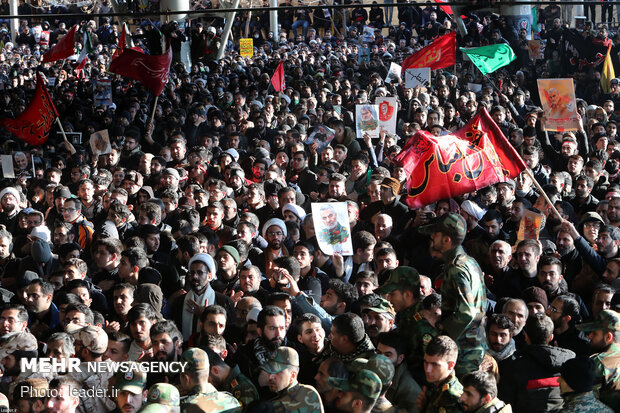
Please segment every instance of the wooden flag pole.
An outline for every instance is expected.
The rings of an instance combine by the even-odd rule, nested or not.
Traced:
[[[530,177],[542,196],[544,197],[546,201],[549,205],[554,214],[561,219],[563,219],[562,217],[543,189],[539,182],[535,179],[534,175],[530,168],[528,168],[525,170]],[[544,214],[544,211],[540,211],[543,212]]]
[[[150,123],[152,123],[154,119],[156,108],[158,101],[158,97],[160,96],[156,96],[153,107],[152,114],[150,118]]]
[[[68,142],[68,140],[65,133],[64,129],[59,119],[59,117],[56,117],[56,121],[61,131],[64,141]]]

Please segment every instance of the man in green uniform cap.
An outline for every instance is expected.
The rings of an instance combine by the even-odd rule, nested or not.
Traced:
[[[109,413],[133,413],[138,411],[142,405],[146,391],[146,373],[140,371],[137,369],[124,373],[120,372],[116,374],[114,384],[114,389],[117,390],[115,401],[117,406],[118,407]]]
[[[578,325],[576,329],[589,333],[590,345],[593,351],[598,352],[592,356],[595,366],[596,383],[594,388],[600,400],[617,412],[620,410],[620,315],[616,312],[611,310],[603,310],[593,322],[585,323]]]
[[[461,215],[453,213],[447,213],[439,218],[435,223],[423,226],[418,230],[422,233],[429,234],[431,239],[430,248],[431,255],[442,260],[445,264],[441,288],[442,306],[442,317],[441,326],[444,332],[459,345],[459,358],[456,368],[456,374],[460,377],[472,371],[477,370],[483,359],[485,351],[485,332],[483,326],[483,321],[487,305],[485,285],[482,272],[477,262],[467,254],[461,245],[467,233],[467,223]]]
[[[463,387],[455,375],[455,367],[458,356],[458,348],[456,343],[448,336],[437,336],[427,345],[424,357],[424,371],[428,387],[424,386],[423,391],[418,398],[418,411],[426,413],[453,413],[462,412],[459,400],[463,392]]]
[[[349,379],[342,379],[331,377],[328,380],[328,384],[334,388],[344,392],[336,402],[336,406],[339,411],[345,412],[370,413],[381,393],[382,385],[380,377],[375,373],[368,369],[364,368],[350,375]]]
[[[420,274],[414,267],[400,266],[393,270],[385,284],[374,291],[376,294],[385,295],[392,305],[397,314],[396,326],[398,331],[409,343],[410,349],[407,361],[410,371],[420,373],[415,377],[417,381],[421,381],[422,377],[423,356],[425,347],[431,339],[439,335],[439,331],[426,319],[421,314],[422,306],[420,294]]]
[[[386,397],[386,392],[391,386],[395,371],[394,366],[390,359],[377,353],[368,359],[358,358],[352,363],[351,367],[354,371],[358,371],[362,369],[366,369],[372,371],[380,378],[382,386],[381,388],[381,392],[374,405],[371,411],[373,413],[392,413],[405,412],[405,409],[394,406]]]
[[[311,386],[298,383],[297,378],[299,371],[299,355],[295,350],[289,347],[282,346],[277,348],[270,358],[268,362],[261,366],[269,375],[269,390],[278,394],[276,398],[272,400],[275,412],[315,413],[324,412],[323,405],[319,394],[315,388]]]
[[[138,412],[141,413],[175,413],[179,412],[180,397],[178,389],[173,385],[165,383],[157,383],[150,388],[148,393],[146,405]]]
[[[221,357],[221,356],[211,349],[206,349],[209,359],[210,367],[209,382],[215,386],[220,391],[224,391],[233,395],[240,403],[243,408],[255,400],[258,400],[259,396],[258,392],[252,381],[242,374],[238,366],[230,367]]]
[[[197,348],[191,348],[182,353],[181,360],[188,363],[183,373],[181,373],[181,384],[180,388],[181,392],[187,395],[182,404],[181,413],[233,412],[242,412],[240,403],[230,394],[223,392],[218,392],[209,382],[209,371],[210,369],[208,355],[204,350]]]

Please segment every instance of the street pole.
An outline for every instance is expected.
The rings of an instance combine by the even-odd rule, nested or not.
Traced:
[[[234,11],[226,13],[226,21],[225,26],[222,33],[221,41],[221,45],[218,51],[217,55],[216,60],[220,60],[223,57],[226,50],[228,39],[229,39],[233,23],[235,18],[236,12],[235,10],[239,7],[240,0],[234,0],[231,7],[229,9]]]
[[[278,17],[277,10],[272,10],[268,13],[270,13],[270,29],[273,34],[273,38],[277,41],[279,39],[278,22]],[[278,5],[278,0],[270,0],[270,6],[273,7],[277,7]]]
[[[11,40],[15,43],[18,33],[19,21],[16,17],[11,20],[10,28],[11,32]],[[10,14],[14,16],[18,16],[18,0],[10,0]]]

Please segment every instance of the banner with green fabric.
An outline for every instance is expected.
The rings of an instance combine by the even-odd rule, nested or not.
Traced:
[[[474,48],[460,48],[460,50],[468,56],[472,62],[476,65],[483,75],[494,72],[494,71],[511,63],[516,57],[510,45],[501,43],[503,44],[498,44]]]

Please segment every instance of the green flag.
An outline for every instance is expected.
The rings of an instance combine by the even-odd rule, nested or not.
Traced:
[[[507,65],[516,58],[514,53],[510,46],[506,44],[496,44],[487,46],[465,49],[467,48],[459,48],[463,53],[467,54],[472,61],[484,75],[491,73],[500,68]]]
[[[537,8],[536,6],[532,6],[532,15],[533,19],[532,26],[532,32],[538,33],[540,30],[538,26]]]

